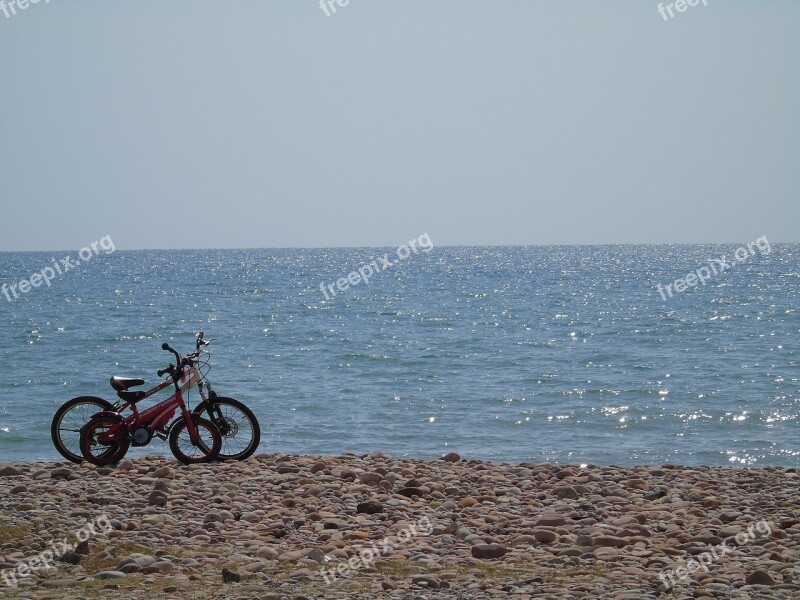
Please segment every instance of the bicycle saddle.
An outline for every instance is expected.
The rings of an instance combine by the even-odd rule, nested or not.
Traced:
[[[143,379],[135,378],[130,378],[113,376],[110,380],[110,384],[115,390],[120,391],[124,391],[130,389],[128,388],[139,386],[145,383]]]

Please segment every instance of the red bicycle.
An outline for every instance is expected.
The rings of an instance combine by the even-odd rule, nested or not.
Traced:
[[[213,340],[205,339],[202,331],[196,335],[195,351],[185,356],[192,364],[188,372],[188,382],[181,386],[181,391],[193,414],[204,416],[216,425],[222,436],[222,448],[216,460],[244,460],[253,454],[259,447],[261,431],[259,423],[254,413],[243,403],[235,399],[217,394],[208,378],[211,368],[209,344]],[[84,460],[80,446],[80,432],[92,417],[101,412],[119,412],[122,402],[120,397],[114,404],[102,398],[94,396],[81,396],[72,399],[61,405],[55,413],[51,425],[51,437],[56,450],[69,461],[79,463]],[[126,392],[131,388],[144,385],[145,380],[137,378],[111,377],[111,385],[117,393]],[[199,392],[201,402],[191,409],[189,390],[196,386]],[[147,445],[151,437],[140,435],[131,441],[131,446]],[[169,434],[164,428],[154,430],[152,434],[166,441]]]
[[[80,449],[86,460],[96,465],[105,465],[117,462],[125,456],[132,442],[137,446],[147,445],[156,432],[168,435],[170,450],[181,463],[188,464],[210,461],[218,455],[222,446],[222,435],[215,424],[189,411],[184,400],[182,389],[187,389],[199,382],[191,380],[199,377],[191,358],[184,358],[165,342],[161,348],[175,355],[176,363],[158,372],[159,378],[168,373],[169,379],[148,391],[128,391],[128,388],[143,384],[143,380],[117,377],[112,378],[112,385],[119,390],[118,397],[125,403],[116,410],[105,410],[94,415],[80,431]],[[174,385],[175,393],[167,399],[141,412],[137,408],[137,403],[170,386]],[[133,414],[124,418],[121,413],[129,407]],[[181,387],[180,382],[187,379],[187,371],[191,378]],[[179,409],[181,414],[173,423],[173,418]]]

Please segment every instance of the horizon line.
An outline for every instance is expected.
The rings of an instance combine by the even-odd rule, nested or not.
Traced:
[[[562,243],[520,244],[434,244],[431,249],[440,248],[519,248],[542,247],[601,247],[624,246],[694,246],[727,245],[743,244],[748,242],[673,242],[639,243],[626,242],[614,243],[578,243],[566,244]],[[163,251],[209,251],[232,250],[331,250],[354,249],[383,249],[390,248],[395,249],[406,244],[401,244],[397,246],[392,245],[374,246],[369,245],[359,246],[263,246],[241,247],[217,247],[203,248],[199,247],[121,248],[117,248],[112,252],[103,252],[100,254],[111,254],[119,251],[128,252]],[[49,253],[76,252],[80,249],[10,250],[4,250],[0,249],[0,253],[8,254],[21,253]],[[800,244],[800,241],[782,241],[774,242],[770,241],[770,244],[785,245]]]

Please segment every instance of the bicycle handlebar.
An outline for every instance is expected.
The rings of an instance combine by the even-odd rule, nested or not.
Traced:
[[[183,368],[185,361],[177,351],[172,348],[166,342],[162,344],[162,350],[168,351],[174,354],[176,358],[177,370],[175,365],[171,364],[168,368],[164,370],[160,370],[157,372],[159,377],[163,376],[164,374],[169,373],[174,379],[176,376],[178,370]]]
[[[175,379],[176,374],[186,366],[190,366],[198,359],[200,352],[200,347],[209,345],[212,340],[204,340],[204,332],[200,332],[197,337],[197,351],[184,358],[166,342],[162,344],[162,350],[171,352],[175,355],[177,367],[173,363],[166,369],[156,371],[158,375],[160,377],[168,373]]]
[[[169,346],[170,345],[166,342],[162,344],[162,349],[166,351],[168,351],[174,354],[176,358],[176,364],[181,365],[182,363],[182,358],[180,354],[175,350]]]
[[[208,346],[213,339],[207,339],[209,340],[204,339],[204,332],[202,331],[198,333],[196,341],[196,352],[200,350],[201,346]]]

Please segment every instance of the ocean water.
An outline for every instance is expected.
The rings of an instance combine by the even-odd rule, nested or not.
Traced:
[[[107,379],[112,375],[144,377],[152,385],[170,357],[159,348],[165,340],[187,353],[198,330],[214,339],[211,378],[218,392],[250,404],[263,426],[261,452],[330,454],[379,450],[392,455],[430,458],[455,450],[465,457],[507,461],[610,464],[800,465],[800,245],[773,244],[768,254],[759,251],[706,282],[664,300],[656,289],[737,250],[735,245],[503,247],[444,247],[415,253],[328,300],[320,289],[385,253],[396,259],[393,248],[158,251],[120,251],[99,255],[11,302],[0,295],[0,461],[58,460],[48,434],[51,416],[62,401],[80,395],[114,396]],[[68,253],[0,253],[0,284],[20,281]],[[150,453],[169,453],[160,441],[144,450]]]

